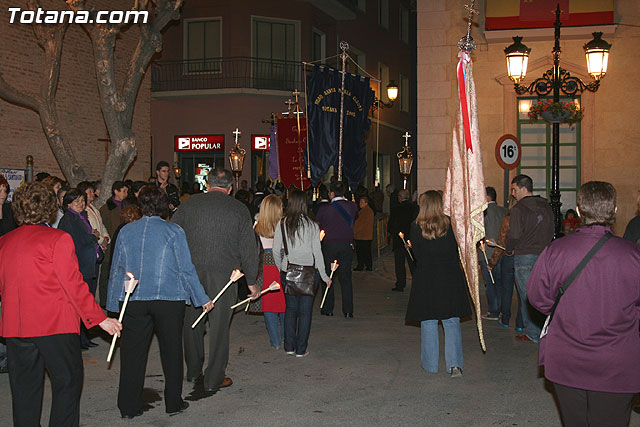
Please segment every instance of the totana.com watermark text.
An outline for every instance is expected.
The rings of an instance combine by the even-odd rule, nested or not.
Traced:
[[[45,10],[41,8],[34,10],[24,10],[18,7],[9,7],[10,16],[9,21],[12,24],[16,23],[25,24],[58,24],[62,23],[77,24],[113,24],[148,23],[148,11],[141,11],[129,10],[125,11],[119,10],[107,11],[103,10],[99,11]]]

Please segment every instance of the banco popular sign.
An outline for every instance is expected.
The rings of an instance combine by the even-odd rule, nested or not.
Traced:
[[[224,135],[208,135],[184,136],[174,136],[174,147],[175,151],[224,151]]]

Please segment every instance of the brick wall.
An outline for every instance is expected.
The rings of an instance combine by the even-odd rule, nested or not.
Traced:
[[[95,77],[93,54],[89,37],[79,24],[71,24],[65,35],[57,97],[58,118],[63,134],[72,147],[79,162],[85,169],[90,179],[100,179],[106,159],[106,142],[97,140],[106,138],[107,133],[98,99],[98,89]],[[57,176],[63,176],[44,134],[37,114],[30,110],[0,100],[0,167],[15,168],[25,168],[26,155],[33,155],[35,173],[44,171]],[[31,25],[9,24],[9,13],[5,7],[0,10],[0,48],[2,59],[0,63],[0,72],[7,81],[19,90],[38,92],[44,62],[42,49],[37,45]],[[146,179],[150,174],[150,74],[143,79],[135,106],[133,130],[137,140],[138,155],[127,174],[128,179]],[[115,56],[118,83],[121,84],[129,62],[134,52],[139,33],[137,28],[128,28],[117,41]],[[125,10],[131,8],[132,0],[107,0],[90,2],[97,9]],[[47,0],[42,2],[45,9],[60,9],[66,7],[62,1]],[[26,0],[14,0],[10,6],[26,8]]]

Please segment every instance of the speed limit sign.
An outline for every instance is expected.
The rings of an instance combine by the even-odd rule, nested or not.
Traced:
[[[499,165],[504,169],[513,169],[517,167],[521,158],[521,146],[517,137],[510,134],[505,134],[497,142],[495,150],[496,159]]]

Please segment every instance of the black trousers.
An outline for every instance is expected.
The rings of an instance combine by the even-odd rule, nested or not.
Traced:
[[[361,269],[365,268],[371,271],[372,267],[372,255],[371,250],[372,240],[354,240],[355,247],[357,259],[357,269]]]
[[[22,338],[6,338],[10,384],[12,395],[13,417],[14,427],[31,427],[40,425],[44,387],[45,368],[49,371],[52,390],[52,403],[49,423],[51,427],[79,426],[80,401],[83,379],[83,363],[81,355],[79,336],[75,334],[59,334],[44,337]]]
[[[154,331],[157,335],[160,351],[161,362],[165,379],[164,399],[166,412],[177,412],[182,404],[183,362],[182,333],[185,309],[185,301],[177,301],[151,300],[153,301],[130,301],[127,306],[123,321],[123,329],[121,334],[120,355],[121,366],[118,399],[118,407],[123,415],[136,415],[141,408],[142,404],[142,393],[144,384],[149,348]]]
[[[558,399],[564,427],[628,427],[634,394],[630,393],[613,393],[592,391],[575,388],[553,383]]]
[[[342,303],[342,309],[343,313],[353,313],[352,269],[351,268],[353,257],[353,251],[350,243],[344,242],[323,242],[322,247],[327,275],[331,275],[330,266],[333,261],[337,260],[339,266],[333,277],[334,282],[338,278],[341,287]],[[334,291],[335,287],[333,283],[328,292],[325,304],[322,310],[323,313],[333,313],[334,309]],[[326,283],[322,287],[322,293],[326,288]]]
[[[406,285],[406,276],[405,261],[408,263],[410,270],[413,276],[415,269],[415,265],[409,256],[405,247],[393,248],[394,255],[396,278],[396,287],[399,288],[404,289]]]

